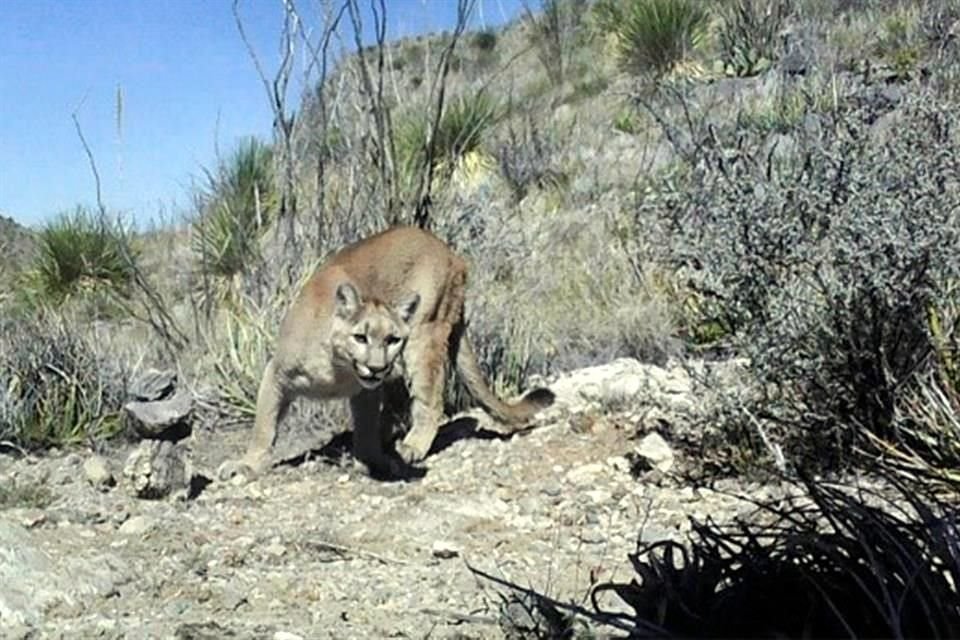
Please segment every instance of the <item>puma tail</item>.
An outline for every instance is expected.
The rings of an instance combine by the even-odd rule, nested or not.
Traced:
[[[551,405],[555,398],[554,393],[544,387],[530,390],[520,399],[512,403],[505,402],[491,390],[478,364],[477,359],[465,331],[461,331],[456,349],[455,362],[457,371],[471,395],[489,415],[499,422],[513,426],[519,426],[527,422],[539,411]]]

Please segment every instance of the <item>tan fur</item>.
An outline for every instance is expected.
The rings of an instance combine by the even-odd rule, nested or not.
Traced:
[[[493,418],[510,425],[523,425],[540,409],[552,403],[554,395],[546,389],[533,390],[516,403],[505,403],[490,390],[466,336],[464,306],[467,275],[467,264],[436,236],[414,227],[395,227],[346,247],[332,257],[306,283],[281,324],[275,353],[265,370],[258,395],[255,424],[247,452],[241,460],[225,462],[218,473],[222,479],[240,472],[259,473],[267,468],[279,423],[293,398],[301,396],[316,398],[349,397],[353,424],[354,455],[375,470],[395,470],[384,450],[385,436],[381,429],[382,382],[404,373],[412,396],[411,429],[397,445],[397,452],[406,464],[421,461],[429,451],[443,416],[444,369],[450,357],[469,391]]]

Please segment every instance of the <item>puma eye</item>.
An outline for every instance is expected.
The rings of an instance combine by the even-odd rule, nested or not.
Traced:
[[[367,344],[367,338],[365,334],[359,333],[357,333],[352,336],[355,341],[360,344]]]
[[[401,338],[394,335],[390,335],[385,338],[385,343],[389,346],[395,345],[401,342]]]

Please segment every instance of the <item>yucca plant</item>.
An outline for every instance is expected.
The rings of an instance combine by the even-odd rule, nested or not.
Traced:
[[[277,209],[279,197],[274,182],[272,147],[254,138],[249,138],[240,143],[232,155],[218,167],[217,172],[208,176],[208,185],[200,195],[199,215],[193,226],[193,249],[200,257],[204,271],[211,275],[229,277],[241,272],[259,257],[259,240],[261,232],[268,226]]]
[[[86,290],[107,288],[115,290],[124,288],[133,280],[135,252],[131,246],[129,234],[121,224],[83,207],[78,207],[72,211],[61,214],[43,228],[38,235],[38,249],[31,268],[26,272],[26,295],[36,297],[38,302],[58,303],[70,296]]]
[[[640,75],[651,73],[656,76],[661,76],[689,57],[704,42],[707,32],[708,14],[702,2],[695,0],[627,0],[620,3],[605,1],[599,10],[598,21],[601,26],[614,32],[618,59],[622,68],[631,74]]]
[[[430,159],[435,168],[444,168],[443,177],[447,177],[459,161],[467,155],[479,150],[488,132],[501,115],[500,104],[485,91],[481,90],[470,94],[457,97],[446,106],[433,137],[433,153]],[[423,113],[411,113],[405,118],[400,119],[394,129],[394,143],[399,182],[409,188],[415,186],[422,170],[427,167],[429,147],[429,124]]]

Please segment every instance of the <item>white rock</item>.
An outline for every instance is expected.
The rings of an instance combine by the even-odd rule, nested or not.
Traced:
[[[104,457],[97,455],[93,455],[85,460],[82,467],[86,479],[95,487],[99,489],[104,490],[115,485],[115,480],[108,461]]]
[[[579,486],[591,484],[600,476],[604,473],[606,467],[601,463],[589,463],[571,469],[565,476],[566,480],[571,483]]]
[[[155,527],[157,523],[155,518],[142,515],[137,515],[126,520],[118,529],[118,533],[131,536],[142,535]]]
[[[441,540],[435,540],[431,547],[431,552],[434,557],[445,559],[457,557],[460,553],[460,549],[452,542]]]
[[[652,466],[663,473],[667,473],[672,469],[675,459],[673,451],[665,440],[658,433],[652,433],[644,436],[635,450],[637,454],[650,462]]]
[[[278,631],[273,634],[273,640],[304,640],[304,637],[297,634],[285,631]]]

